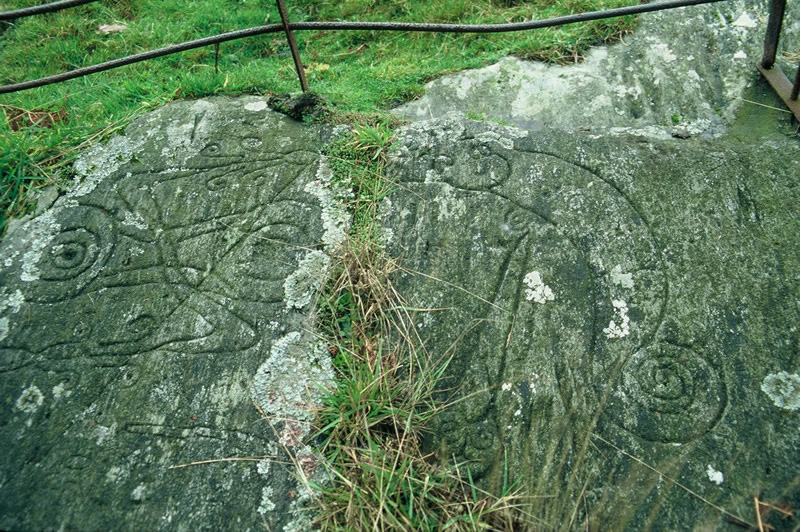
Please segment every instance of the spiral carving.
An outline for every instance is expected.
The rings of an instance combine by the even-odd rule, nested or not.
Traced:
[[[718,369],[701,353],[677,346],[663,343],[649,346],[635,353],[624,366],[619,382],[611,398],[609,411],[618,425],[646,440],[669,443],[685,443],[703,435],[718,422],[727,403],[727,394],[724,380]]]
[[[47,302],[64,301],[76,295],[89,283],[94,279],[112,252],[115,238],[108,213],[102,209],[82,205],[62,210],[57,221],[59,230],[35,259],[34,271],[40,280],[27,288],[25,299],[30,301]]]
[[[99,244],[96,234],[90,232],[84,228],[77,228],[59,233],[50,244],[47,254],[40,265],[40,278],[44,280],[56,280],[60,281],[75,278],[89,268],[97,259],[99,248]]]

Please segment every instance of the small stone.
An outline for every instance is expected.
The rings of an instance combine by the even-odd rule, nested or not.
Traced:
[[[328,112],[328,104],[321,96],[314,93],[309,92],[293,96],[289,94],[276,95],[270,98],[268,102],[269,107],[274,111],[284,114],[295,120],[304,122],[325,116]]]

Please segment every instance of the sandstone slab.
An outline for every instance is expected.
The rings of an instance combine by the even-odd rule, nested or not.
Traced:
[[[342,238],[347,221],[327,185],[327,165],[319,153],[327,132],[318,127],[307,127],[270,111],[261,97],[179,102],[142,117],[122,135],[82,157],[76,165],[78,184],[44,213],[10,231],[0,247],[0,414],[0,530],[254,530],[291,524],[296,501],[287,495],[294,484],[284,451],[302,439],[315,384],[330,378],[327,362],[306,330],[312,293],[323,277],[329,251]]]
[[[407,271],[396,283],[412,307],[430,309],[417,315],[417,327],[431,357],[453,356],[443,387],[442,399],[456,403],[439,416],[427,444],[442,457],[468,466],[474,476],[497,493],[509,475],[537,499],[531,511],[544,527],[609,529],[726,530],[738,519],[755,523],[753,495],[777,503],[799,504],[800,410],[791,406],[800,394],[800,218],[800,145],[790,136],[749,147],[699,141],[551,130],[531,132],[462,119],[443,119],[414,124],[401,135],[389,172],[399,187],[386,206],[384,226],[389,247]]]
[[[677,125],[682,133],[718,135],[734,119],[737,109],[745,104],[743,91],[761,77],[755,67],[762,55],[769,2],[734,0],[718,3],[639,15],[637,31],[616,45],[593,48],[580,64],[560,66],[506,58],[491,66],[441,77],[426,85],[425,94],[419,99],[399,107],[394,111],[397,115],[414,121],[440,118],[450,113],[506,123],[527,129],[592,127],[597,128],[658,126],[668,130]],[[791,61],[779,53],[779,62],[792,80],[797,67],[797,52],[800,45],[800,7],[789,1],[779,49],[790,54]]]

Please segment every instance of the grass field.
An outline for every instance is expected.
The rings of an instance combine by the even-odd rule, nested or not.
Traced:
[[[4,232],[7,220],[30,211],[30,190],[54,183],[65,185],[69,180],[68,164],[81,149],[122,128],[136,115],[172,100],[218,94],[267,94],[299,91],[290,52],[281,33],[223,43],[217,52],[213,45],[45,87],[0,96],[0,105],[6,118],[0,122],[0,235]],[[297,37],[312,91],[321,94],[344,112],[379,112],[420,95],[424,82],[446,73],[486,65],[505,55],[555,62],[575,61],[590,45],[613,39],[631,29],[634,21],[630,17],[520,33],[478,35],[378,32],[298,32]],[[106,0],[54,13],[0,23],[0,85],[32,79],[184,41],[281,20],[271,0]],[[287,0],[291,20],[365,20],[494,23],[521,21],[634,4],[634,0],[343,0],[339,1]],[[0,3],[0,11],[32,6],[33,0],[6,0]],[[101,24],[125,25],[124,31],[104,34],[97,31]]]

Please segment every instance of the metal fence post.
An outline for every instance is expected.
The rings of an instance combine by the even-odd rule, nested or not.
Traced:
[[[303,66],[300,57],[299,52],[293,33],[289,27],[289,17],[283,0],[276,0],[282,23],[292,55],[303,93],[309,90]]]
[[[800,67],[798,69],[793,86],[776,61],[777,48],[784,16],[786,0],[772,0],[770,6],[770,13],[764,43],[764,55],[760,62],[756,65],[758,69],[784,103],[792,112],[797,120],[800,121],[800,102],[798,102],[798,92],[800,92]]]
[[[770,6],[770,12],[765,37],[764,54],[760,65],[765,69],[771,69],[775,62],[777,50],[785,9],[786,0],[772,0]]]

